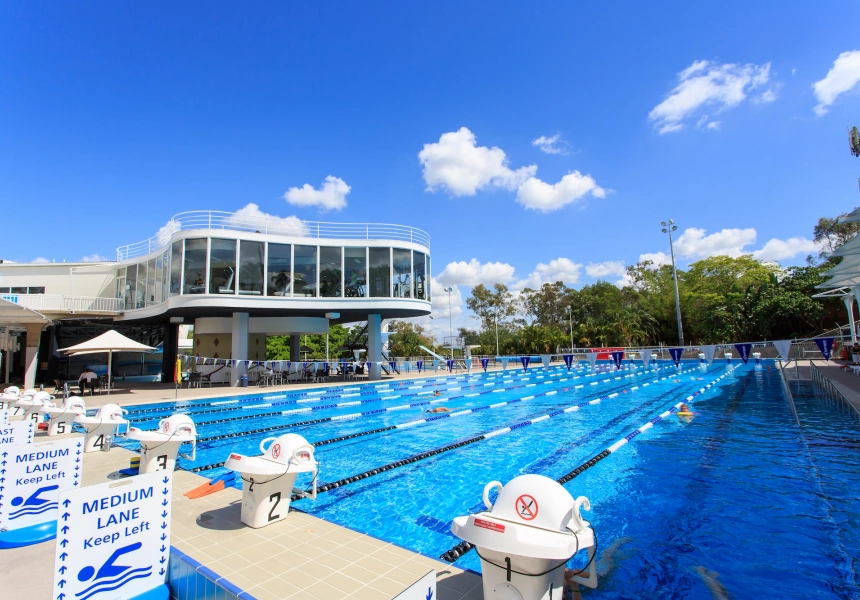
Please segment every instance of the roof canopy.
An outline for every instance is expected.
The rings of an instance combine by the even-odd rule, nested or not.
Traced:
[[[97,337],[77,345],[63,349],[62,351],[70,355],[91,354],[105,352],[149,352],[157,349],[134,341],[119,333],[114,330],[110,330]]]
[[[0,326],[5,325],[50,324],[51,320],[39,313],[18,304],[12,301],[0,298]]]

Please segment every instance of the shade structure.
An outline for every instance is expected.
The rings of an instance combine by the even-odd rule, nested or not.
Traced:
[[[111,383],[111,376],[112,356],[113,352],[151,352],[157,349],[130,339],[114,330],[109,330],[103,334],[80,344],[61,350],[70,356],[101,353],[108,353],[108,393],[110,393]]]

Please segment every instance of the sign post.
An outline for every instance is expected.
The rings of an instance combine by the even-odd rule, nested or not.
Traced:
[[[0,548],[14,548],[43,542],[56,537],[58,516],[58,499],[61,491],[80,487],[84,438],[76,437],[58,441],[0,446]]]
[[[161,471],[136,476],[131,478],[70,490],[60,495],[61,512],[55,558],[53,600],[99,600],[104,592],[111,592],[106,597],[139,600],[165,600],[170,596],[166,583],[170,542],[170,525],[172,473]]]

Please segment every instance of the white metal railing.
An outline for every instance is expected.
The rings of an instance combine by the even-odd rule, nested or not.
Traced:
[[[40,294],[2,294],[0,298],[38,312],[98,313],[121,313],[124,309],[124,299],[120,298],[90,297]]]
[[[343,223],[304,221],[294,217],[261,216],[217,211],[190,211],[177,214],[154,236],[146,240],[117,248],[117,260],[120,261],[148,254],[165,246],[175,232],[183,230],[202,229],[228,230],[322,239],[396,240],[416,243],[430,248],[430,236],[425,231],[409,226],[379,223]]]

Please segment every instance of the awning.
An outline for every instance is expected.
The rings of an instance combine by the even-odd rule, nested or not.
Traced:
[[[51,323],[50,319],[39,313],[0,296],[0,326],[15,325],[38,324],[46,325]]]

